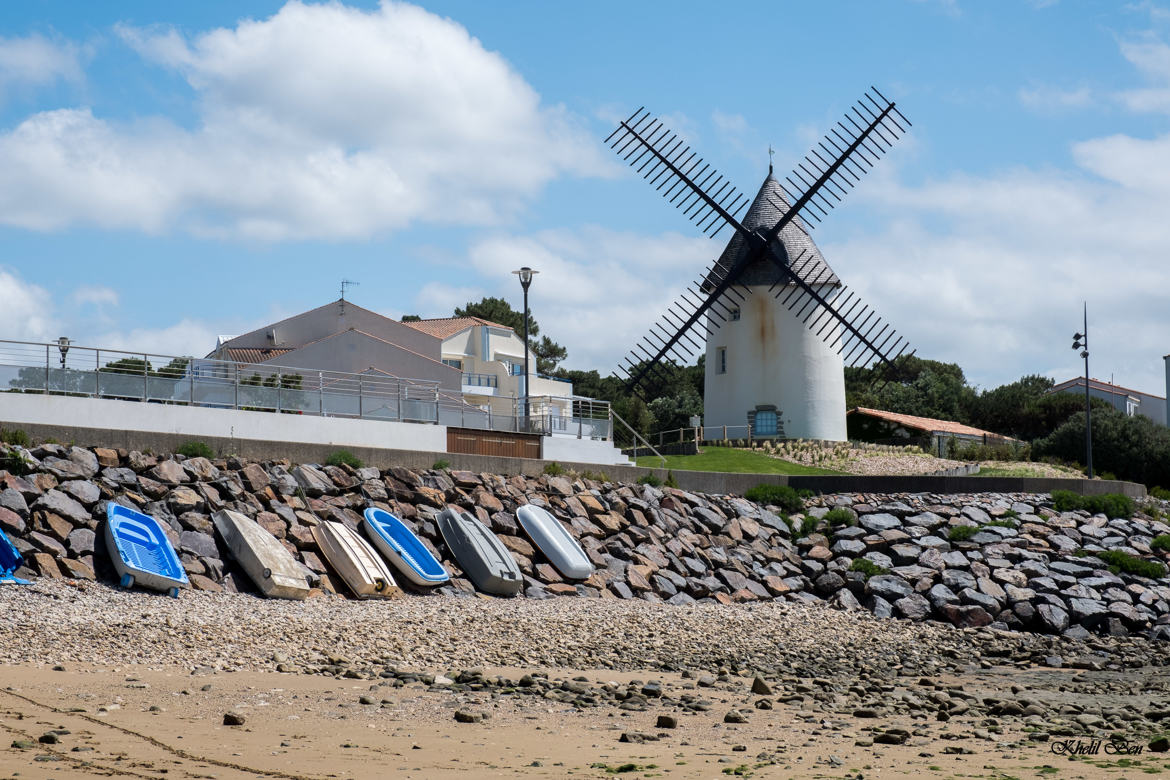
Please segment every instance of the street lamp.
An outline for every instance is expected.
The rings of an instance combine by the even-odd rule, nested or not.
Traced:
[[[61,368],[65,370],[66,364],[66,356],[70,348],[71,340],[67,337],[62,336],[57,339],[57,343],[60,354],[60,360]]]
[[[533,276],[539,272],[525,266],[518,270],[511,272],[519,276],[523,291],[524,371],[524,415],[526,428],[529,424],[529,331],[528,322],[529,318],[528,301],[528,292]]]
[[[1087,349],[1087,301],[1084,307],[1084,315],[1083,332],[1075,333],[1072,349],[1081,350],[1080,355],[1085,360],[1085,386],[1086,420],[1085,443],[1087,472],[1090,479],[1094,477],[1092,458],[1091,429],[1090,382],[1088,361],[1089,353]]]

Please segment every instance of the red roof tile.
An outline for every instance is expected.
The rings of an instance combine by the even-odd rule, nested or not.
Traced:
[[[1003,439],[1011,438],[956,422],[859,407],[848,411],[848,416],[857,413],[895,423],[911,429],[934,432],[973,436],[988,436]]]
[[[227,348],[225,360],[241,363],[261,363],[294,350],[287,348]]]
[[[512,328],[477,317],[452,317],[403,322],[403,324],[427,334],[443,339],[447,338],[471,327],[482,325],[508,330],[512,330]]]

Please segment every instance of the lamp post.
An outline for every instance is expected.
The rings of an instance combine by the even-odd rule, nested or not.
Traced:
[[[523,291],[524,373],[524,415],[526,430],[529,425],[529,340],[529,331],[528,322],[529,318],[528,301],[528,292],[533,276],[539,272],[525,266],[518,270],[511,272],[519,276]]]
[[[71,342],[69,338],[63,336],[58,338],[57,343],[60,354],[60,360],[61,368],[65,370],[66,364],[66,357],[69,350]]]
[[[1092,457],[1091,428],[1090,382],[1088,361],[1089,353],[1087,349],[1087,301],[1084,308],[1083,332],[1075,333],[1072,349],[1081,350],[1080,355],[1085,360],[1085,388],[1086,420],[1085,443],[1087,472],[1090,479],[1094,477]]]

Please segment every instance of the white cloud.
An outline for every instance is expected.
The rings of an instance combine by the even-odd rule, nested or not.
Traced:
[[[217,330],[204,322],[185,318],[176,324],[161,328],[134,328],[128,331],[113,330],[96,336],[92,342],[87,341],[85,345],[97,345],[104,349],[147,353],[166,356],[190,355],[201,358],[213,349],[216,343]]]
[[[1123,56],[1132,64],[1151,82],[1151,86],[1123,91],[1117,96],[1121,103],[1131,110],[1141,112],[1170,113],[1170,46],[1163,41],[1155,39],[1122,42],[1121,49]]]
[[[52,41],[38,34],[20,38],[0,38],[0,100],[12,89],[46,86],[60,80],[79,83],[83,77],[78,46],[67,42]]]
[[[88,305],[101,306],[117,306],[119,302],[119,294],[111,288],[99,285],[84,285],[75,289],[71,296],[73,303],[78,306]]]
[[[1165,390],[1161,357],[1170,350],[1170,314],[1167,309],[1165,258],[1170,255],[1170,186],[1155,173],[1170,163],[1170,135],[1146,140],[1122,135],[1076,143],[1072,150],[1078,171],[1018,170],[983,177],[957,176],[912,187],[897,183],[896,178],[877,179],[878,186],[857,192],[858,199],[890,218],[887,228],[879,233],[821,246],[832,266],[907,337],[922,356],[960,364],[981,386],[992,387],[1027,373],[1050,373],[1063,380],[1083,370],[1070,345],[1072,332],[1080,329],[1082,300],[1089,300],[1092,375],[1159,395]]]
[[[436,282],[424,288],[417,299],[424,309],[432,303],[431,316],[449,316],[454,306],[489,295],[504,297],[518,310],[522,307],[520,286],[510,271],[525,264],[540,271],[530,287],[530,310],[541,326],[541,333],[566,347],[570,355],[566,366],[611,371],[687,283],[698,278],[722,248],[722,242],[670,233],[656,236],[619,232],[591,226],[577,229],[548,230],[531,235],[500,234],[475,242],[470,251],[471,265],[479,275],[480,287],[458,287]]]
[[[56,337],[57,325],[53,312],[52,299],[47,290],[22,279],[15,273],[0,267],[0,331],[6,339],[21,341],[43,341]]]
[[[189,40],[173,30],[118,29],[123,40],[154,65],[180,71],[196,93],[198,120],[190,130],[159,116],[125,124],[107,120],[82,107],[33,114],[0,138],[0,222],[44,231],[76,224],[159,233],[177,229],[200,235],[268,240],[367,237],[421,221],[492,226],[508,219],[533,198],[548,181],[566,172],[588,174],[612,170],[599,147],[563,108],[543,106],[539,96],[501,56],[487,50],[460,25],[411,5],[387,2],[369,13],[338,4],[308,5],[292,0],[271,18],[204,33]]]

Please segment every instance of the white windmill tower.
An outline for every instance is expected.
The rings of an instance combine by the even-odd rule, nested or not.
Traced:
[[[707,234],[714,236],[725,226],[736,232],[717,262],[672,305],[623,362],[630,390],[638,391],[646,384],[672,381],[663,363],[688,365],[697,352],[706,352],[705,426],[753,426],[753,436],[842,440],[846,438],[843,366],[879,364],[887,368],[909,345],[844,286],[829,267],[808,234],[910,124],[891,102],[872,87],[781,182],[770,173],[751,203],[650,113],[640,108],[606,139],[614,150]],[[747,209],[742,222],[736,216]]]
[[[709,427],[729,426],[733,437],[741,437],[745,425],[750,425],[754,436],[846,441],[844,363],[835,345],[839,338],[839,322],[826,320],[823,332],[814,332],[802,320],[804,314],[785,306],[783,295],[775,297],[775,290],[789,290],[783,266],[766,257],[747,264],[729,291],[720,299],[726,312],[721,317],[708,313],[705,368],[704,424]],[[806,232],[801,220],[795,218],[781,231],[778,241],[788,267],[808,282],[823,298],[832,299],[842,285]],[[788,207],[787,198],[771,170],[741,222],[748,231],[765,230],[776,224]],[[739,233],[731,238],[717,265],[730,268],[748,248]],[[791,258],[800,258],[797,267],[791,267]],[[710,281],[703,287],[714,289]]]

